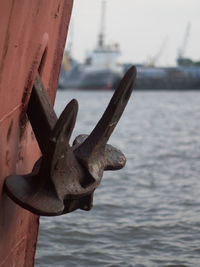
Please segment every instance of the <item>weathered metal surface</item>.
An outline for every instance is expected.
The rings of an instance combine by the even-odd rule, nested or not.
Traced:
[[[126,160],[124,155],[117,149],[107,144],[108,139],[116,126],[125,108],[133,89],[136,75],[136,70],[133,66],[126,74],[120,83],[113,96],[105,112],[95,128],[89,136],[82,135],[77,138],[70,148],[69,141],[75,124],[78,108],[78,104],[76,100],[72,100],[66,107],[58,120],[38,74],[36,79],[27,112],[29,118],[42,152],[42,157],[36,164],[31,174],[27,175],[12,175],[7,178],[5,182],[6,191],[11,198],[23,207],[39,215],[50,216],[54,216],[70,212],[78,208],[86,210],[91,209],[92,205],[93,192],[100,183],[104,170],[114,170],[122,168],[125,164]],[[36,109],[39,111],[38,115]]]
[[[27,110],[27,114],[32,126],[32,128],[37,139],[40,148],[43,153],[45,152],[45,151],[48,147],[48,142],[49,136],[55,125],[57,121],[57,117],[54,111],[51,100],[50,99],[45,88],[44,87],[39,74],[38,72],[35,79],[33,88],[28,105]]]
[[[17,205],[2,191],[5,177],[13,173],[29,173],[33,167],[34,163],[40,156],[40,151],[29,123],[26,114],[26,110],[37,70],[40,69],[40,74],[52,102],[54,101],[62,56],[65,43],[72,6],[72,0],[46,0],[42,1],[34,0],[8,0],[4,1],[0,1],[0,31],[1,35],[0,46],[0,167],[0,266],[17,266],[21,267],[26,266],[33,266],[39,219],[38,217]]]
[[[131,94],[134,87],[135,80],[136,76],[136,67],[131,67],[127,72],[124,77],[119,84],[118,88],[116,89],[114,94],[106,110],[101,118],[92,132],[88,137],[81,145],[76,148],[74,152],[76,156],[86,168],[90,174],[96,181],[100,181],[101,179],[106,165],[105,160],[105,147],[108,140],[119,120],[127,104]]]

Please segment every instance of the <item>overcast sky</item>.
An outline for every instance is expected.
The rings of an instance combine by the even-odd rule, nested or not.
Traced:
[[[156,61],[156,65],[175,65],[178,49],[182,46],[186,30],[187,24],[190,23],[190,30],[184,56],[192,58],[194,60],[200,60],[200,0],[106,0],[106,44],[119,43],[122,55],[120,59],[121,62],[144,63],[159,54]],[[102,0],[74,0],[74,4],[72,16],[71,33],[68,38],[72,40],[72,55],[77,59],[83,61],[86,51],[92,50],[95,46],[97,42],[97,37],[100,29],[101,7]]]

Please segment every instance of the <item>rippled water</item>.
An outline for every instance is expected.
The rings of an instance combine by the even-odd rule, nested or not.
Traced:
[[[127,155],[127,164],[125,168],[116,172],[106,172],[99,188],[95,192],[94,207],[90,212],[78,211],[58,217],[41,217],[40,222],[40,230],[36,258],[36,267],[54,266],[60,267],[67,266],[125,266],[200,266],[200,145],[200,92],[169,92],[165,91],[155,92],[142,92],[136,91],[133,95],[119,124],[109,142],[121,149]],[[90,132],[103,112],[113,92],[97,92],[59,91],[57,96],[56,107],[57,112],[60,113],[66,103],[74,97],[79,101],[79,113],[73,136]]]

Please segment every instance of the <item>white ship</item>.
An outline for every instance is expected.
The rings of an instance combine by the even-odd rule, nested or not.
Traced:
[[[65,88],[90,89],[115,89],[122,76],[122,66],[118,63],[118,59],[121,53],[118,44],[108,45],[105,44],[105,8],[106,2],[102,0],[101,23],[100,32],[98,36],[98,40],[96,48],[92,51],[88,53],[84,64],[78,64],[74,65],[68,73],[62,73],[62,84],[60,84],[60,87]]]

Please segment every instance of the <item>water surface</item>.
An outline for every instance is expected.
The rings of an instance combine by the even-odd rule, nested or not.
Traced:
[[[116,172],[105,172],[101,185],[95,192],[94,207],[90,212],[78,211],[58,217],[41,217],[40,222],[40,230],[36,258],[36,267],[54,266],[60,267],[69,266],[103,266],[108,267],[121,266],[125,267],[138,266],[200,266],[200,181],[199,177],[200,171],[200,91],[171,92],[165,91],[152,92],[136,91],[132,95],[126,110],[109,143],[121,149],[127,155],[127,163],[125,168]],[[80,133],[90,133],[105,109],[113,92],[58,91],[55,110],[60,114],[67,102],[75,97],[79,102],[79,113],[72,139]]]

